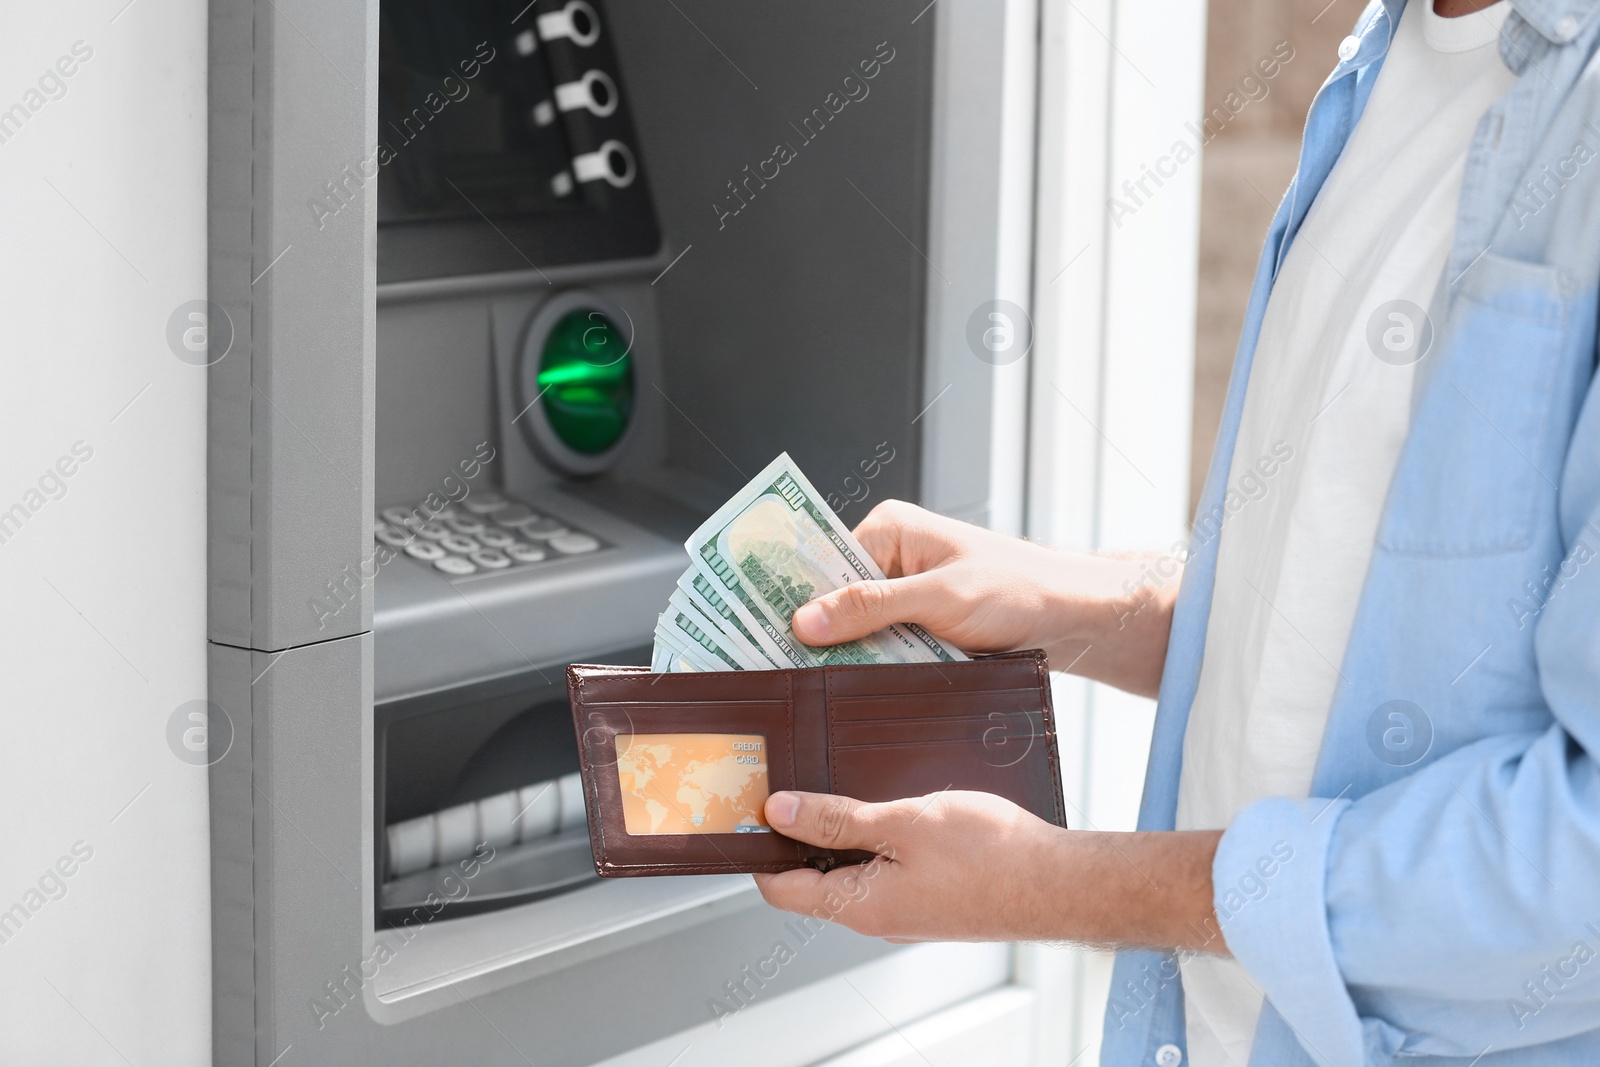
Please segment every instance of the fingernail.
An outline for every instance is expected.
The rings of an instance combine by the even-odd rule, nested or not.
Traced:
[[[819,604],[809,603],[800,607],[792,618],[792,627],[796,636],[810,644],[826,643],[828,635],[828,626],[826,614]]]
[[[780,792],[771,796],[765,806],[765,812],[770,824],[776,827],[791,827],[796,821],[799,804],[799,797],[791,793]]]

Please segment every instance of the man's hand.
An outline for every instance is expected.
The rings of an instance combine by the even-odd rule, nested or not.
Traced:
[[[1154,695],[1158,688],[1181,566],[1176,559],[1122,559],[1056,550],[934,514],[909,503],[891,500],[878,504],[856,529],[854,534],[888,576],[888,581],[857,582],[818,597],[798,610],[791,621],[795,636],[809,645],[829,645],[863,637],[893,623],[913,622],[969,652],[994,652],[1031,647],[1045,648],[1055,669],[1070,670],[1142,695]]]
[[[769,797],[764,813],[775,830],[796,839],[826,848],[867,850],[878,854],[870,863],[822,872],[806,869],[754,876],[764,898],[776,907],[837,922],[861,933],[894,941],[1069,941],[1108,946],[1132,945],[1226,953],[1212,907],[1210,867],[1219,832],[1106,834],[1060,829],[997,796],[976,792],[946,791],[924,797],[876,804],[823,794],[780,792]]]

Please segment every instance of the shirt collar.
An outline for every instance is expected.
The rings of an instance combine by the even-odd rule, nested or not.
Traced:
[[[1520,73],[1528,61],[1531,31],[1557,46],[1569,44],[1583,34],[1600,12],[1600,0],[1509,0],[1515,18],[1509,19],[1502,33],[1502,55],[1513,71]],[[1341,61],[1334,75],[1366,66],[1386,53],[1407,0],[1382,0],[1371,4],[1340,52]],[[1433,0],[1410,0],[1419,3],[1429,3]]]
[[[1586,29],[1600,10],[1600,5],[1593,0],[1509,0],[1515,13],[1553,44],[1564,45],[1574,40]]]

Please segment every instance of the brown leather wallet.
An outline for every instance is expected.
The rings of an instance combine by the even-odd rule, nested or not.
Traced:
[[[986,791],[1009,799],[1049,822],[1065,827],[1047,659],[1038,649],[951,663],[843,666],[728,672],[651,674],[645,667],[570,666],[568,680],[596,871],[601,877],[778,871],[808,866],[823,869],[871,858],[871,853],[816,848],[773,832],[765,825],[760,806],[770,792],[787,789],[839,794],[874,802],[935,794],[948,789]]]

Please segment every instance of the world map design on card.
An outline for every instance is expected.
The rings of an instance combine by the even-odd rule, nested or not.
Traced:
[[[694,733],[659,733],[655,734],[618,734],[615,739],[625,830],[629,835],[704,834],[771,832],[762,812],[769,790],[766,739],[761,735]]]

